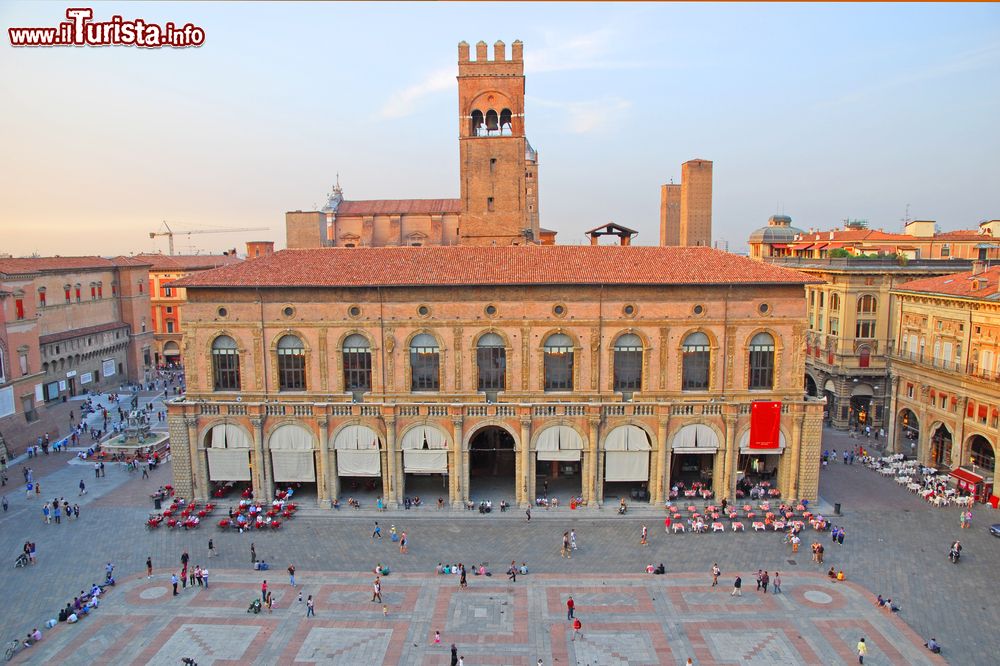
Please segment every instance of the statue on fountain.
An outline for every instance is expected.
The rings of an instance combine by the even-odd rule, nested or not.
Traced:
[[[123,437],[120,441],[127,444],[138,445],[144,444],[149,437],[150,429],[148,415],[141,410],[135,409],[130,411],[127,417]]]

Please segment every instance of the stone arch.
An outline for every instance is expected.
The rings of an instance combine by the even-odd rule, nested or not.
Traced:
[[[336,353],[342,352],[345,341],[351,336],[356,334],[362,336],[368,341],[370,349],[373,353],[378,349],[375,337],[367,330],[363,328],[351,328],[343,330],[336,340]]]
[[[273,353],[277,351],[279,341],[284,337],[288,335],[294,336],[300,341],[307,356],[312,350],[307,337],[300,330],[290,329],[284,329],[273,335],[269,347],[269,351]]]
[[[676,386],[678,390],[683,390],[684,364],[684,344],[690,335],[697,333],[703,333],[709,340],[709,353],[708,386],[700,391],[711,391],[717,387],[716,371],[720,349],[719,337],[709,328],[702,325],[683,330],[676,343],[675,352],[677,361],[675,365],[676,379]]]
[[[566,419],[555,419],[550,421],[546,421],[545,425],[535,430],[531,436],[529,446],[530,450],[535,451],[538,440],[541,434],[550,429],[559,426],[563,426],[571,428],[580,436],[584,443],[584,452],[589,445],[589,434],[577,425],[574,421]]]
[[[744,362],[743,385],[745,387],[749,385],[750,375],[750,362],[749,351],[750,343],[757,334],[762,333],[768,334],[771,338],[774,345],[773,372],[774,374],[772,386],[772,390],[779,390],[780,384],[782,362],[784,346],[782,336],[777,333],[774,329],[766,326],[759,326],[751,330],[749,334],[745,336],[742,348]]]
[[[511,343],[508,335],[501,329],[494,327],[488,327],[480,330],[473,335],[472,340],[472,349],[478,348],[479,340],[484,336],[491,333],[499,336],[503,340],[504,348],[511,352],[512,348]]]
[[[363,426],[368,428],[374,432],[378,440],[379,451],[386,450],[386,435],[383,424],[376,420],[365,419],[360,417],[345,421],[336,427],[330,434],[326,442],[326,448],[332,450],[338,435],[349,427],[356,426]]]
[[[415,422],[411,423],[397,433],[397,446],[400,446],[407,434],[411,431],[417,428],[434,428],[440,431],[444,436],[447,446],[447,450],[451,451],[454,447],[454,438],[452,430],[443,426],[439,423],[425,418]]]
[[[570,329],[563,327],[555,327],[541,333],[536,347],[537,360],[535,367],[539,368],[536,390],[545,391],[545,344],[552,335],[563,334],[570,338],[573,344],[573,374],[572,378],[574,391],[581,389],[580,379],[582,362],[584,360],[582,344],[578,335]]]
[[[640,388],[633,391],[642,391],[650,385],[649,366],[649,361],[652,350],[651,341],[648,335],[640,329],[632,327],[628,327],[613,332],[609,339],[610,343],[605,351],[608,370],[607,374],[607,389],[613,392],[615,377],[615,348],[619,339],[625,335],[635,335],[640,339],[642,347],[642,355],[640,365],[641,377]]]
[[[253,435],[250,430],[238,422],[227,419],[220,419],[211,421],[202,427],[198,434],[198,441],[201,448],[210,448],[208,445],[208,436],[216,426],[223,425],[230,426],[238,429],[246,437],[252,449],[253,443]]]
[[[520,433],[513,428],[504,419],[496,418],[487,418],[479,421],[464,434],[463,439],[463,448],[468,451],[472,440],[479,431],[489,427],[498,427],[506,431],[514,439],[514,450],[518,452],[522,450],[523,445],[520,441]]]
[[[277,431],[283,428],[290,427],[295,427],[303,430],[308,433],[311,439],[311,450],[318,450],[319,435],[311,423],[294,418],[279,418],[265,431],[264,435],[265,449],[270,449],[271,441]]]
[[[653,429],[643,422],[636,420],[626,420],[608,427],[598,443],[598,451],[606,451],[605,447],[609,436],[616,430],[621,427],[628,426],[635,426],[644,431],[648,438],[651,446],[651,451],[655,451],[659,448],[660,444]]]
[[[996,463],[996,452],[997,446],[987,435],[980,433],[971,433],[966,439],[962,448],[961,461],[962,465],[971,462],[971,458],[976,455],[979,451],[974,451],[972,446],[981,440],[988,448],[988,452],[993,459],[993,466],[985,466],[983,477],[992,476]],[[975,465],[980,466],[979,461]],[[977,449],[982,449],[982,447],[977,447]]]
[[[719,449],[724,448],[726,440],[724,431],[718,424],[713,421],[689,421],[675,422],[672,419],[672,426],[667,432],[665,445],[669,448],[672,448],[674,438],[678,435],[683,428],[690,425],[702,425],[711,429],[717,438],[719,443]]]

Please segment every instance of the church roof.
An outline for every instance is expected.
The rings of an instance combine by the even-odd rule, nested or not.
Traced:
[[[802,284],[818,282],[813,278],[800,272],[705,247],[589,246],[445,246],[358,248],[328,248],[285,250],[250,261],[194,274],[173,283],[177,287],[340,287],[514,285],[665,285]]]
[[[342,201],[337,208],[337,216],[345,216],[408,214],[434,214],[457,213],[461,212],[461,199],[397,199],[395,200],[358,200],[354,201],[346,200]]]

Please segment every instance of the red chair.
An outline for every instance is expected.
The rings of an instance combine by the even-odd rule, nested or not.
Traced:
[[[197,514],[199,518],[205,518],[208,514],[208,512],[203,509],[198,511]]]
[[[270,524],[271,529],[275,530],[280,528],[281,526],[281,522],[276,520],[272,520]]]
[[[154,529],[159,527],[163,519],[161,518],[151,518],[147,520],[147,528]]]
[[[173,509],[169,508],[163,511],[163,515],[166,517],[170,517],[173,515],[174,511]]]
[[[228,519],[223,519],[218,522],[218,527],[225,529],[231,526],[231,521]]]
[[[215,505],[211,503],[207,503],[204,508],[206,511],[210,512],[214,510],[215,506]]]
[[[287,519],[292,517],[293,512],[290,510],[286,509],[286,510],[282,512],[282,516]]]
[[[177,520],[170,517],[167,521],[167,526],[170,528],[175,528],[177,525]]]

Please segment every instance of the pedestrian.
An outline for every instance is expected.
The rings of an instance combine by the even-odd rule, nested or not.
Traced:
[[[452,643],[450,648],[451,654],[451,666],[456,666],[458,662],[458,656],[456,644]]]
[[[210,538],[208,544],[208,555],[210,558],[214,556],[214,546],[213,539]]]
[[[740,575],[735,578],[733,590],[730,596],[742,596],[741,588],[742,582]]]
[[[407,535],[405,531],[402,531],[400,538],[400,553],[405,555],[408,551],[407,542]]]
[[[197,581],[200,585],[200,576],[195,574],[199,573],[197,565],[196,564],[196,568],[190,570],[189,577],[189,583],[192,589]]]
[[[463,564],[459,563],[460,575],[460,588],[463,589],[467,588],[467,573],[466,569]]]
[[[80,508],[78,504],[74,504],[73,510],[75,519],[79,519],[80,513]]]
[[[648,545],[647,537],[648,533],[647,525],[642,524],[641,529],[641,538],[640,545]]]
[[[512,582],[516,582],[517,568],[514,561],[512,561],[510,566],[507,571],[508,579],[512,581]]]
[[[181,556],[181,560],[182,566],[183,564],[186,569],[189,559],[189,555],[187,551],[183,551]]]
[[[456,666],[465,666],[464,663],[464,655],[460,655],[457,663]]]
[[[569,545],[569,539],[568,532],[564,532],[562,539],[561,556],[565,558],[571,557]]]
[[[436,629],[433,641],[434,646],[435,645],[439,645],[441,641],[440,635],[440,631]]]
[[[763,593],[767,595],[767,590],[770,580],[768,572],[764,570],[761,582]]]
[[[573,551],[577,550],[577,542],[576,538],[575,529],[571,529],[570,534],[570,546]]]
[[[842,527],[840,527],[837,537],[837,542],[839,545],[843,545],[844,540],[845,536],[845,529]]]
[[[773,582],[773,594],[777,594],[781,593],[781,580],[779,572],[776,571]]]
[[[171,582],[173,590],[173,596],[178,596],[178,578],[176,573],[171,573]]]
[[[147,578],[151,578],[153,569],[151,558],[151,556],[148,556],[146,562]]]
[[[817,560],[820,565],[824,564],[823,563],[825,550],[823,544],[818,544],[817,549]]]
[[[315,617],[314,609],[314,605],[313,596],[309,595],[306,602],[307,610],[307,617]]]
[[[96,462],[94,464],[95,478],[100,478],[100,463]]]
[[[664,521],[665,529],[665,533],[669,534],[672,522],[671,516],[668,515],[665,519]]]
[[[256,564],[257,560],[255,548],[255,544],[252,542],[250,546],[251,562],[252,564]]]
[[[762,582],[762,578],[763,572],[759,569],[756,575],[757,588],[757,592],[761,590]]]
[[[148,467],[148,463],[144,462],[143,461],[142,468],[142,477],[143,479],[147,479],[149,478]]]
[[[79,483],[79,491],[78,495],[81,496],[85,494],[86,494],[86,487],[83,479],[81,479]]]
[[[381,583],[380,579],[377,575],[373,583],[373,595],[371,601],[374,602],[382,602],[381,589]]]
[[[268,614],[273,612],[273,599],[272,595],[269,591],[266,596],[265,604],[268,610]]]
[[[8,508],[8,501],[6,495],[2,497],[2,507],[4,512],[7,512]]]
[[[266,602],[267,597],[268,587],[266,579],[262,581],[261,590],[261,596],[262,602]]]
[[[531,518],[531,512],[530,505],[526,510],[527,522],[530,522]]]
[[[51,521],[49,504],[47,503],[42,507],[43,519],[43,524],[50,524]],[[961,519],[964,528],[964,513],[961,513]]]
[[[61,523],[61,509],[59,504],[55,502],[53,510],[54,521],[57,525]]]
[[[289,575],[290,580],[290,584],[292,587],[296,587],[295,578],[295,566],[290,564],[287,570]]]
[[[371,537],[373,541],[375,538],[382,539],[381,528],[379,525],[378,521],[375,521],[373,531]]]
[[[384,619],[385,618],[387,618],[388,612],[388,608],[386,604],[383,604],[382,609]]]
[[[202,569],[202,580],[203,584],[206,589],[209,587],[209,572],[207,568]]]
[[[567,621],[574,619],[575,603],[571,595],[568,598],[566,605],[567,607]]]
[[[716,587],[718,584],[718,579],[721,574],[721,570],[718,564],[714,562],[712,569],[712,582],[711,587]]]
[[[868,650],[865,642],[865,638],[861,637],[857,645],[858,663],[863,665],[864,661],[864,658],[867,654]]]
[[[100,462],[100,475],[102,478],[106,476],[105,469],[105,464],[102,460],[102,462]]]
[[[581,631],[582,627],[581,619],[575,618],[572,625],[574,631],[571,640],[575,641],[576,637],[579,636],[582,640],[583,636]]]
[[[181,581],[182,588],[186,588],[188,579],[188,569],[187,564],[184,564],[182,568],[180,577]]]

